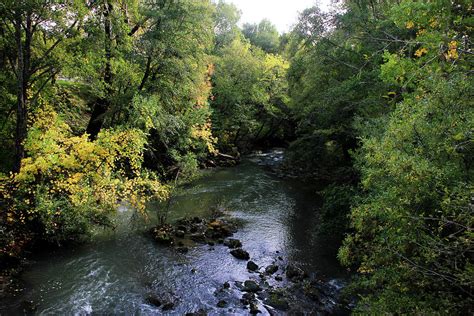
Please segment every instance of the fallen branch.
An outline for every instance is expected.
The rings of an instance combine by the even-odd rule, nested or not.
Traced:
[[[238,160],[238,158],[230,155],[221,153],[217,153],[218,156],[225,158],[234,160]]]

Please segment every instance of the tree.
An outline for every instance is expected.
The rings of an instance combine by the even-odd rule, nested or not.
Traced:
[[[264,19],[258,24],[251,24],[247,23],[243,25],[242,34],[254,45],[261,48],[263,50],[268,53],[277,53],[279,49],[280,43],[280,36],[276,28],[269,20]]]
[[[207,55],[211,52],[213,43],[213,7],[208,0],[174,2],[164,1],[161,7],[156,3],[147,7],[146,14],[150,22],[150,26],[140,40],[140,44],[135,52],[139,57],[146,56],[146,62],[141,64],[141,78],[139,92],[146,102],[133,103],[129,117],[134,117],[143,123],[146,118],[151,124],[148,129],[150,150],[148,154],[147,164],[162,171],[167,177],[170,172],[173,177],[179,174],[181,178],[194,174],[200,164],[214,151],[213,146],[214,140],[210,131],[210,111],[208,101],[211,89],[209,78],[212,71],[211,58]],[[139,104],[140,111],[134,106]]]
[[[241,32],[237,24],[241,17],[241,13],[238,9],[234,4],[227,3],[223,0],[219,0],[216,5],[216,8],[214,18],[215,24],[214,28],[215,40],[215,45],[217,49],[219,49],[230,44],[234,40],[240,36]]]
[[[253,52],[250,44],[237,39],[233,41],[230,45],[222,49],[222,56],[216,59],[216,69],[213,78],[214,90],[213,88],[214,99],[212,103],[213,113],[213,119],[218,137],[222,145],[225,147],[236,143],[256,130],[257,124],[255,115],[259,106],[262,106],[265,101],[265,92],[260,81],[263,71],[263,53]]]
[[[392,5],[385,12],[389,21],[399,30],[386,41],[403,43],[402,47],[392,52],[385,52],[380,77],[396,91],[401,92],[392,113],[368,123],[360,131],[362,147],[357,154],[357,166],[361,173],[361,186],[364,192],[351,212],[352,233],[348,235],[339,253],[342,262],[357,269],[360,274],[353,284],[353,292],[363,293],[355,311],[362,313],[379,314],[471,314],[473,303],[473,266],[472,255],[474,243],[472,233],[473,219],[472,206],[473,178],[472,159],[474,152],[472,133],[474,117],[472,66],[472,56],[468,53],[472,31],[469,26],[471,3],[462,1],[456,2],[445,1],[429,2],[403,1]]]
[[[206,147],[190,145],[191,143],[212,142],[210,137],[206,140],[194,138],[195,129],[200,131],[209,125],[210,114],[207,101],[210,92],[208,86],[209,54],[212,47],[213,7],[208,0],[190,1],[173,1],[164,0],[143,3],[129,2],[102,2],[93,13],[94,19],[89,19],[83,30],[88,35],[80,39],[78,47],[72,52],[83,61],[70,67],[69,74],[87,83],[96,98],[87,131],[93,140],[101,129],[120,126],[139,127],[150,136],[146,162],[147,166],[162,171],[162,175],[167,177],[167,170],[177,171],[176,164],[184,159],[197,168],[197,159],[201,159],[209,153]],[[98,52],[91,47],[103,47]],[[102,70],[97,74],[97,68]]]
[[[358,133],[356,126],[358,122],[382,115],[391,109],[389,99],[385,98],[387,85],[379,80],[380,65],[383,61],[382,50],[396,47],[396,43],[385,43],[371,38],[383,38],[389,27],[377,24],[377,20],[367,24],[365,16],[351,10],[339,15],[328,15],[316,7],[305,10],[301,15],[300,19],[292,32],[287,51],[290,56],[291,65],[288,76],[291,101],[297,126],[297,139],[290,147],[289,160],[304,170],[306,175],[330,182],[356,182],[350,151],[356,150]],[[318,161],[314,162],[314,157],[318,157]]]
[[[251,45],[247,42],[237,39],[228,46],[224,47],[221,51],[221,56],[215,59],[215,72],[213,78],[213,92],[214,98],[211,104],[213,109],[213,119],[215,131],[222,149],[228,150],[236,146],[244,150],[260,141],[267,141],[271,138],[282,139],[288,128],[289,115],[286,74],[289,64],[280,56],[266,54],[259,48]]]
[[[90,119],[86,131],[91,139],[95,139],[103,126],[107,115],[111,108],[112,104],[120,99],[120,88],[116,84],[124,83],[117,79],[120,72],[126,73],[134,68],[125,62],[132,48],[131,44],[137,32],[144,22],[137,13],[137,1],[131,0],[101,0],[94,4],[89,13],[90,15],[83,28],[87,36],[82,39],[81,47],[84,51],[78,52],[85,64],[92,62],[100,69],[99,76],[97,76],[95,67],[87,69],[85,75],[96,91],[98,96],[94,104]],[[91,47],[101,47],[98,51]],[[84,69],[78,69],[79,72],[84,72]],[[77,66],[82,67],[83,63]],[[131,92],[126,88],[126,92]]]
[[[8,64],[4,66],[4,70],[13,74],[16,81],[16,120],[15,143],[15,154],[14,171],[20,171],[21,161],[25,156],[24,145],[28,129],[28,115],[32,106],[36,103],[40,94],[43,90],[60,71],[60,54],[56,55],[64,46],[65,42],[75,34],[76,29],[84,11],[79,1],[74,1],[69,4],[54,4],[50,2],[43,2],[24,0],[26,1],[5,1],[0,5],[0,9],[2,34],[6,35],[3,39],[4,51]]]

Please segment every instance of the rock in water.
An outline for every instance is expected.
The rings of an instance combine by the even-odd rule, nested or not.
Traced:
[[[236,258],[242,260],[249,260],[250,258],[250,257],[249,253],[241,248],[239,248],[232,250],[230,253]]]
[[[173,302],[168,302],[164,304],[162,308],[163,311],[166,311],[174,309],[175,305]]]
[[[255,315],[259,313],[261,313],[261,312],[258,308],[257,304],[256,304],[252,302],[250,304],[250,314]]]
[[[247,292],[251,292],[253,293],[261,291],[261,287],[255,281],[251,280],[246,280],[244,283],[243,291]]]
[[[247,269],[251,271],[256,271],[260,268],[259,267],[255,262],[251,261],[250,260],[247,264]]]
[[[273,274],[278,271],[278,266],[276,265],[270,265],[266,267],[265,272],[269,274]]]
[[[243,294],[241,299],[240,300],[243,305],[248,305],[255,300],[255,294],[250,292],[248,292]]]
[[[173,239],[169,232],[169,227],[168,227],[162,226],[164,227],[154,228],[152,231],[153,237],[156,242],[163,244],[169,245],[173,243]]]
[[[184,254],[188,253],[189,249],[188,247],[183,246],[181,247],[177,247],[176,250],[178,252]]]
[[[158,307],[162,305],[162,303],[160,299],[156,296],[152,295],[150,295],[146,298],[146,302],[150,305],[152,305]]]
[[[199,309],[198,311],[194,312],[190,312],[185,314],[185,316],[207,316],[207,312],[203,309]]]
[[[221,308],[225,308],[227,306],[227,302],[225,300],[221,300],[217,303],[217,307]]]
[[[175,236],[179,238],[183,238],[185,235],[185,231],[181,230],[176,230],[175,232]]]
[[[301,280],[306,277],[306,275],[304,271],[299,268],[292,265],[288,265],[286,269],[286,276],[293,281],[296,281]]]
[[[205,236],[203,234],[195,233],[189,236],[190,239],[196,242],[205,242],[206,240]]]
[[[283,293],[279,291],[271,291],[268,297],[265,301],[265,303],[279,310],[283,311],[287,311],[289,308],[289,304],[287,299]]]
[[[236,239],[229,238],[224,241],[224,245],[228,247],[229,248],[233,248],[231,249],[237,248],[241,248],[242,246],[242,244],[240,240]]]

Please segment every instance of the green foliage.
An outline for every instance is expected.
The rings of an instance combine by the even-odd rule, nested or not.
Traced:
[[[231,152],[293,140],[286,159],[291,168],[327,187],[321,192],[324,202],[320,209],[324,229],[338,236],[351,226],[338,255],[343,263],[359,272],[349,289],[359,296],[355,312],[365,314],[473,314],[473,217],[474,97],[472,73],[472,3],[468,1],[341,1],[341,12],[325,13],[315,7],[303,11],[293,31],[281,37],[269,21],[237,28],[240,13],[236,7],[223,1],[138,1],[134,0],[76,1],[61,4],[32,1],[4,1],[0,6],[0,148],[0,259],[3,263],[20,256],[22,250],[31,239],[60,243],[85,237],[95,225],[111,227],[111,217],[120,203],[128,203],[146,216],[145,205],[151,199],[168,199],[170,189],[163,181],[187,181],[218,150]]]
[[[373,41],[371,37],[387,31],[387,27],[369,26],[368,31],[363,16],[354,15],[352,11],[332,17],[322,12],[316,7],[304,11],[291,35],[287,50],[287,54],[293,54],[290,59],[291,65],[288,75],[291,101],[297,126],[296,130],[297,140],[290,146],[288,163],[297,167],[305,176],[316,177],[326,181],[350,181],[354,176],[351,170],[352,162],[349,153],[357,147],[357,132],[354,124],[362,118],[378,117],[390,109],[384,96],[388,88],[379,78],[382,59],[381,53],[373,52],[391,46]],[[374,35],[360,36],[361,32],[375,33]],[[331,25],[338,25],[334,29]]]
[[[444,314],[455,310],[459,311],[473,305],[468,293],[472,288],[472,263],[469,254],[473,248],[473,242],[469,227],[473,225],[471,198],[473,190],[472,181],[472,157],[474,148],[472,140],[473,104],[465,98],[473,94],[472,81],[461,75],[456,75],[446,81],[439,77],[428,83],[432,91],[420,98],[407,96],[390,118],[388,127],[382,136],[365,139],[359,160],[363,177],[363,185],[368,194],[363,203],[352,211],[352,221],[356,233],[346,239],[346,243],[340,254],[342,262],[359,265],[359,271],[365,273],[358,285],[368,290],[379,288],[358,306],[363,310],[366,304],[377,309],[383,308],[387,311],[414,312],[417,305],[433,311],[440,310]],[[395,296],[411,302],[408,306],[387,303]],[[415,297],[414,293],[425,293]]]
[[[320,218],[320,223],[317,233],[322,235],[335,237],[338,242],[342,242],[343,236],[347,231],[350,223],[348,215],[353,204],[354,196],[356,196],[356,190],[353,186],[336,184],[331,184],[324,188],[321,193],[323,203],[321,207],[318,211]]]
[[[230,3],[227,3],[223,0],[219,0],[216,5],[214,20],[215,26],[214,24],[215,44],[217,50],[218,50],[225,46],[229,45],[231,43],[236,39],[241,38],[241,32],[237,24],[241,17],[241,13],[235,5]]]
[[[474,115],[473,80],[469,73],[472,59],[460,39],[468,32],[469,26],[465,24],[467,3],[434,2],[426,3],[403,1],[398,5],[392,5],[388,13],[393,21],[400,29],[414,31],[400,51],[385,55],[385,62],[381,69],[381,78],[403,91],[402,100],[396,104],[395,110],[382,121],[362,131],[362,147],[357,154],[357,166],[361,173],[364,193],[359,204],[352,210],[351,219],[354,232],[347,237],[339,255],[343,263],[357,268],[360,274],[353,286],[353,292],[364,293],[355,310],[360,313],[383,314],[472,314],[473,269],[472,254],[474,244],[472,233],[474,221],[472,205],[473,183],[472,158],[474,154],[473,129]]]
[[[346,1],[342,3],[345,11],[329,15],[316,8],[304,10],[294,30],[287,36],[285,52],[290,59],[291,65],[288,75],[291,101],[297,122],[296,139],[289,148],[288,162],[307,176],[324,180],[331,184],[323,192],[324,202],[320,211],[335,234],[348,227],[346,213],[351,206],[350,229],[339,254],[342,263],[359,271],[348,292],[359,297],[355,312],[362,314],[472,314],[473,273],[472,196],[474,191],[472,182],[474,109],[473,104],[472,56],[469,52],[472,33],[472,4],[465,1],[412,1],[388,2]],[[354,189],[355,175],[361,176],[360,191]]]
[[[167,198],[167,188],[160,182],[169,179],[189,179],[214,150],[215,140],[211,132],[210,110],[208,101],[211,88],[210,77],[213,70],[209,55],[213,46],[214,5],[209,1],[159,1],[147,2],[123,0],[86,2],[73,1],[66,4],[42,3],[35,1],[6,2],[1,4],[0,49],[1,114],[1,169],[6,173],[12,169],[14,148],[24,147],[20,170],[9,177],[2,176],[2,188],[0,225],[5,238],[2,242],[2,252],[8,257],[18,256],[25,243],[31,239],[61,242],[79,239],[88,233],[94,224],[108,226],[118,202],[128,203],[144,215],[146,202],[153,198]],[[159,171],[157,175],[149,169]]]
[[[6,206],[6,222],[25,232],[30,231],[38,239],[60,243],[70,240],[74,240],[90,232],[91,225],[110,226],[110,217],[118,206],[119,201],[126,201],[143,214],[148,199],[166,199],[167,189],[153,175],[141,169],[145,140],[144,136],[139,130],[107,131],[102,132],[96,141],[89,141],[87,136],[71,136],[70,128],[49,107],[36,112],[35,121],[31,128],[25,145],[28,155],[22,162],[21,172],[12,175],[10,179],[3,179],[3,186],[11,189],[3,193]]]
[[[215,150],[214,146],[216,141],[211,132],[210,113],[207,103],[187,109],[185,113],[175,113],[166,108],[158,96],[151,96],[149,97],[136,97],[132,103],[131,114],[129,120],[129,126],[137,128],[143,131],[150,131],[148,138],[148,146],[153,146],[154,150],[149,152],[151,156],[148,163],[154,169],[158,170],[165,178],[169,173],[182,179],[193,177],[199,166],[199,162],[205,160],[209,154],[213,154]]]
[[[227,150],[231,147],[236,146],[243,148],[263,138],[276,137],[283,137],[285,122],[289,115],[286,76],[288,65],[287,61],[278,55],[266,54],[260,49],[240,40],[236,40],[221,50],[222,56],[216,58],[213,80],[213,92],[214,98],[212,103],[214,127],[222,149]]]
[[[216,67],[213,80],[214,86],[213,94],[215,98],[213,102],[214,114],[215,118],[213,119],[218,125],[215,127],[226,134],[218,134],[220,141],[224,143],[231,142],[231,137],[235,142],[240,134],[248,134],[256,129],[257,123],[255,120],[255,114],[257,110],[257,106],[262,104],[265,100],[264,92],[259,83],[259,79],[263,71],[262,66],[263,54],[254,54],[251,49],[250,44],[236,40],[222,50],[222,57],[217,59],[215,63]]]
[[[249,40],[252,45],[259,47],[263,50],[268,53],[277,53],[279,49],[280,45],[280,37],[278,31],[274,25],[268,20],[264,18],[260,23],[256,24],[249,24],[247,23],[243,25],[242,34]]]

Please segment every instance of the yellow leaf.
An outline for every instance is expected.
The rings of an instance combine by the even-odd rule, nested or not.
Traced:
[[[415,56],[419,58],[420,57],[421,57],[427,53],[428,51],[428,49],[423,47],[421,48],[420,48],[415,52]]]

